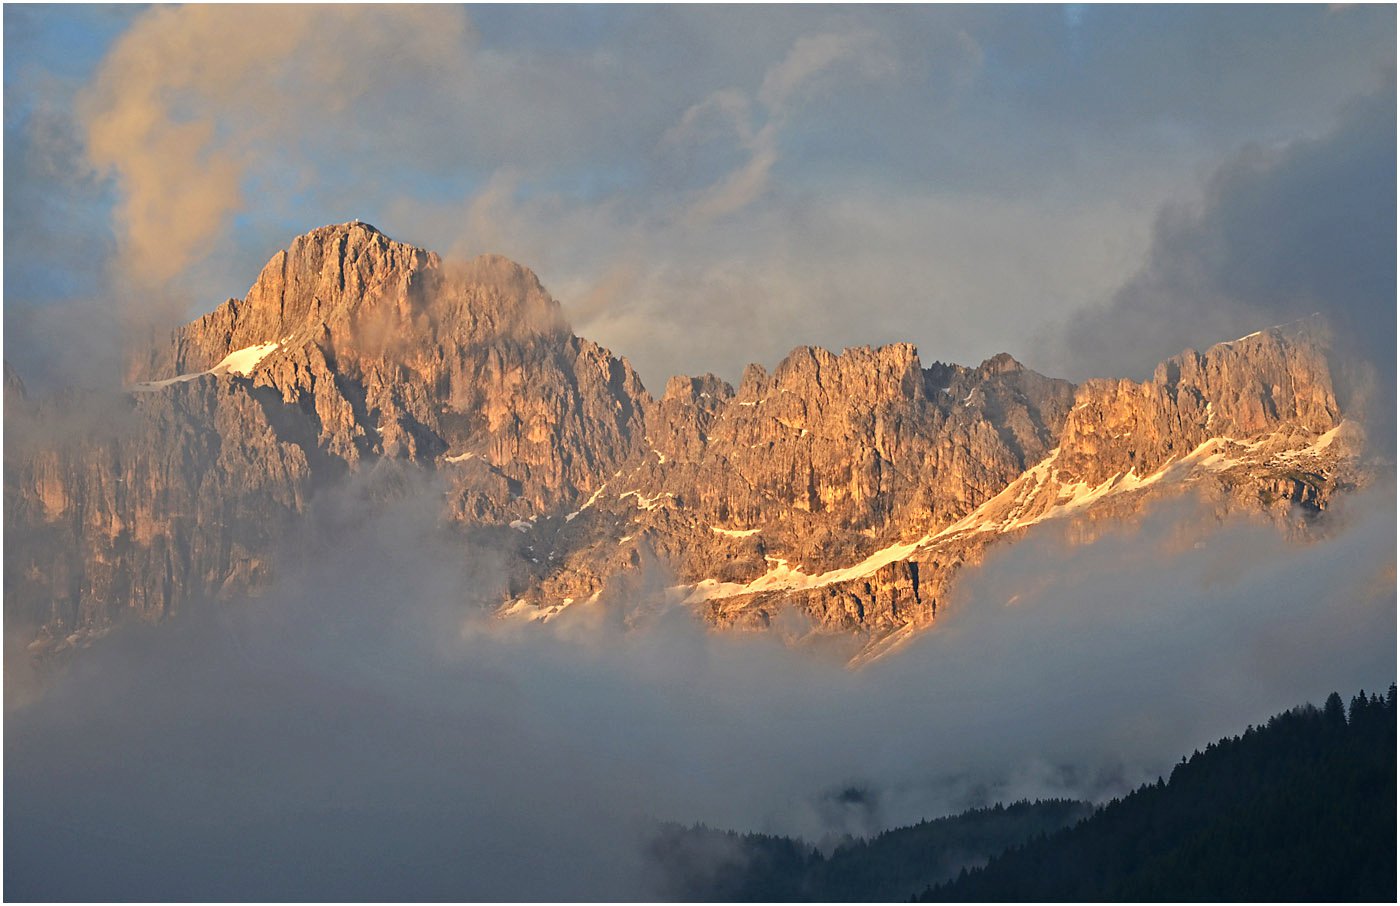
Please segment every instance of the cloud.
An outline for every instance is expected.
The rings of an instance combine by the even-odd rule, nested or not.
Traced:
[[[894,65],[882,37],[872,30],[864,29],[842,34],[832,33],[804,36],[797,39],[783,60],[766,73],[757,93],[758,100],[771,111],[777,112],[787,108],[794,95],[823,73],[839,65],[849,64],[857,75],[864,78],[878,78],[892,73]]]
[[[1047,313],[1073,310],[1086,294],[1106,295],[1128,277],[1147,240],[1146,229],[1133,229],[1134,212],[1107,198],[1064,207],[1035,199],[987,199],[970,209],[963,200],[916,188],[903,192],[835,186],[820,194],[784,191],[717,224],[680,218],[664,207],[639,209],[616,195],[586,205],[559,194],[526,191],[521,179],[494,179],[468,204],[404,202],[394,207],[390,220],[415,223],[425,236],[452,237],[444,243],[460,256],[493,250],[531,264],[563,306],[576,331],[628,357],[654,391],[673,374],[714,372],[735,381],[750,361],[772,366],[798,344],[844,346],[907,341],[916,342],[926,360],[976,362],[1006,350],[1036,368],[1054,364],[1039,333]]]
[[[689,212],[691,221],[706,222],[733,213],[751,204],[759,198],[767,187],[770,174],[779,157],[777,145],[778,132],[774,124],[769,123],[758,130],[748,145],[752,155],[744,165],[704,191],[693,204]]]
[[[771,173],[779,158],[779,145],[783,123],[793,112],[799,95],[831,70],[845,69],[848,78],[877,79],[893,74],[896,65],[886,41],[873,30],[861,29],[849,32],[806,35],[796,39],[782,60],[768,69],[753,97],[766,113],[761,118],[755,115],[756,107],[747,94],[731,89],[715,92],[686,110],[679,123],[663,136],[662,147],[679,145],[707,118],[718,118],[731,128],[749,157],[743,164],[702,191],[691,203],[686,218],[692,223],[704,223],[728,216],[756,202],[767,190]]]
[[[680,120],[662,136],[662,145],[680,146],[711,133],[726,134],[733,132],[744,145],[753,142],[753,133],[750,123],[752,114],[750,99],[745,93],[735,89],[725,89],[714,93],[686,109]]]
[[[5,345],[5,357],[38,392],[95,375],[106,377],[120,373],[122,324],[121,311],[106,298],[101,264],[113,250],[101,223],[102,186],[85,162],[81,143],[57,98],[45,91],[23,119],[24,130],[7,131],[5,145],[4,322],[11,341]]]
[[[245,209],[251,171],[288,150],[325,141],[324,130],[349,148],[375,143],[378,132],[400,126],[393,109],[421,99],[410,92],[418,83],[435,86],[469,78],[471,27],[462,11],[447,7],[192,7],[155,8],[119,38],[78,101],[88,157],[95,169],[114,175],[122,195],[116,211],[122,273],[142,285],[165,285],[214,250],[235,215]]]
[[[994,800],[1047,795],[1110,796],[1167,770],[1184,752],[1308,698],[1388,683],[1395,674],[1394,492],[1390,485],[1336,510],[1330,533],[1306,545],[1287,541],[1271,526],[1215,518],[1187,503],[1082,546],[1052,528],[996,552],[962,583],[938,625],[899,654],[857,673],[764,636],[711,635],[681,611],[655,610],[654,591],[669,581],[659,566],[636,576],[597,609],[544,626],[505,626],[482,618],[503,573],[499,552],[436,534],[433,488],[373,516],[353,497],[322,499],[281,586],[260,600],[227,604],[162,627],[135,628],[87,652],[36,701],[6,710],[6,894],[13,898],[650,899],[663,889],[643,854],[652,819],[821,836],[873,830]],[[841,790],[866,790],[868,809],[833,808]]]
[[[1213,172],[1198,204],[1169,206],[1159,215],[1144,265],[1104,306],[1087,308],[1071,317],[1063,330],[1064,365],[1075,378],[1098,374],[1142,376],[1161,358],[1187,347],[1196,348],[1321,311],[1339,331],[1345,357],[1366,359],[1380,371],[1379,387],[1393,388],[1395,375],[1396,293],[1396,97],[1392,71],[1385,87],[1354,99],[1326,134],[1273,148],[1247,147]],[[1395,401],[1388,391],[1372,407],[1373,415],[1393,411]]]
[[[1249,140],[1276,150],[1284,140],[1316,133],[1393,52],[1393,11],[1377,8],[1328,17],[1315,10],[1099,10],[1080,23],[1074,47],[1046,38],[1064,33],[1061,10],[974,8],[703,8],[588,10],[449,9],[201,7],[148,9],[106,50],[79,107],[75,175],[97,163],[115,179],[94,193],[70,192],[57,175],[7,169],[7,245],[33,225],[10,193],[83,202],[67,233],[92,237],[90,253],[34,259],[31,275],[95,271],[91,308],[167,327],[244,291],[264,262],[293,235],[320,224],[363,217],[395,236],[450,253],[502,252],[532,267],[575,316],[576,329],[633,358],[654,387],[676,370],[738,374],[748,361],[775,362],[798,342],[831,346],[912,339],[927,357],[971,362],[1005,350],[1046,371],[1087,363],[1044,335],[1075,309],[1104,299],[1139,269],[1158,209]],[[120,347],[120,339],[52,308],[41,320],[10,317],[24,329],[25,374],[78,348]],[[53,41],[21,41],[13,29],[7,60],[51,67]],[[28,82],[7,80],[7,111],[24,109]],[[80,13],[47,8],[28,17],[70,27]],[[7,149],[26,128],[7,115]],[[115,202],[119,243],[107,237]],[[1150,368],[1156,354],[1133,359],[1133,369]]]

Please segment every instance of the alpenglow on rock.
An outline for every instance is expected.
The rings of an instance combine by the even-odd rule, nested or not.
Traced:
[[[598,601],[610,585],[693,609],[716,627],[750,629],[797,625],[808,635],[848,635],[863,657],[877,655],[933,621],[962,565],[979,563],[987,546],[1057,517],[1093,521],[1135,512],[1154,499],[1196,490],[1226,508],[1259,512],[1296,527],[1322,511],[1338,491],[1366,479],[1358,461],[1360,430],[1339,408],[1329,372],[1327,327],[1314,318],[1164,361],[1149,381],[1092,380],[1080,385],[1036,374],[1003,353],[975,367],[921,362],[913,345],[795,350],[771,372],[752,364],[737,388],[712,375],[671,378],[659,400],[650,396],[627,361],[571,332],[558,305],[529,270],[496,255],[454,265],[357,222],[313,230],[273,256],[244,298],[233,300],[132,355],[120,404],[93,403],[101,415],[71,425],[82,399],[30,400],[7,365],[6,398],[12,437],[6,457],[5,600],[9,624],[33,627],[38,652],[77,647],[125,619],[160,620],[200,603],[259,592],[276,579],[279,549],[319,496],[385,464],[435,475],[443,486],[446,523],[505,552],[502,585],[488,596],[503,619],[540,620]],[[661,588],[627,585],[650,562],[669,578]]]

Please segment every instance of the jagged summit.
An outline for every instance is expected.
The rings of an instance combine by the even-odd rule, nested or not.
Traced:
[[[339,235],[349,235],[356,232],[371,235],[383,236],[387,241],[394,241],[375,226],[365,221],[356,218],[346,222],[327,224],[307,231],[299,235],[296,239],[315,241],[319,241]]]
[[[1333,338],[1330,322],[1321,312],[1314,312],[1308,316],[1257,330],[1234,340],[1213,344],[1217,346],[1229,346],[1264,336],[1286,339],[1301,340],[1330,344]]]
[[[311,230],[305,235],[310,235],[314,233],[328,231],[349,231],[353,228],[358,228],[373,234],[378,234],[383,235],[382,231],[373,225],[358,218],[353,218],[352,220],[336,224],[329,224],[322,227]]]
[[[367,223],[355,221],[321,227],[298,236],[269,259],[243,299],[229,299],[214,310],[136,354],[128,371],[128,383],[152,387],[180,376],[213,372],[230,356],[255,349],[264,351],[252,367],[270,368],[279,357],[314,343],[335,362],[345,357],[379,356],[394,350],[406,354],[410,348],[475,343],[490,335],[568,332],[557,302],[551,298],[532,271],[502,256],[489,254],[461,263],[445,264],[437,254],[393,239]]]
[[[348,258],[352,259],[370,248],[390,248],[415,253],[432,262],[443,263],[437,253],[393,238],[373,225],[361,220],[326,225],[310,230],[293,238],[279,254],[292,254],[297,248],[314,247],[336,249],[345,248]],[[527,267],[501,254],[486,252],[464,262],[459,262],[455,265],[463,274],[488,281],[522,282],[531,290],[541,289],[538,277]],[[274,255],[268,266],[278,259],[278,255]]]
[[[987,359],[978,366],[978,372],[985,375],[1006,374],[1025,370],[1023,365],[1007,352],[1001,352]]]

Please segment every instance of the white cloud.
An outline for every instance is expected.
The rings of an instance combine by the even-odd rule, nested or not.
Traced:
[[[859,77],[872,79],[893,74],[896,64],[884,39],[874,31],[863,29],[847,33],[832,33],[804,36],[797,39],[782,61],[767,71],[757,93],[758,100],[775,113],[785,111],[796,94],[822,74],[845,64]]]

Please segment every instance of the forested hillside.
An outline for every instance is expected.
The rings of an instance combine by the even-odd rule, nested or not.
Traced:
[[[1078,825],[1009,850],[982,868],[964,872],[956,881],[924,892],[925,901],[1181,900],[1394,901],[1396,894],[1396,686],[1392,684],[1386,697],[1358,693],[1347,708],[1334,692],[1321,710],[1309,704],[1275,716],[1263,726],[1208,746],[1177,766],[1168,781],[1142,787],[1120,801],[1115,800]]]
[[[1396,686],[1385,697],[1359,692],[1348,705],[1334,692],[1322,707],[1300,706],[1182,759],[1169,776],[1099,808],[1071,800],[1024,802],[975,810],[847,842],[825,856],[809,843],[786,837],[667,825],[654,841],[651,853],[663,869],[671,899],[717,901],[994,901],[1209,900],[1390,901],[1396,892]]]
[[[1093,811],[1090,804],[1071,800],[1051,800],[992,806],[888,831],[868,840],[853,840],[838,847],[825,857],[813,846],[787,837],[727,832],[701,827],[666,826],[655,841],[651,852],[665,870],[669,899],[711,901],[908,901],[928,885],[951,879],[965,866],[979,864],[1010,846],[1068,826]]]

